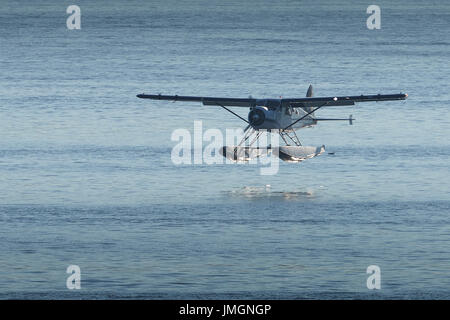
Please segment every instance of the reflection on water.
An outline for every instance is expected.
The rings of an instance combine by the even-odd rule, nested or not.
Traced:
[[[227,191],[227,195],[244,198],[251,199],[255,199],[270,198],[276,200],[299,200],[314,197],[314,193],[312,190],[300,191],[287,191],[273,190],[272,186],[268,184],[264,186],[245,186],[241,188],[234,189],[228,192]]]

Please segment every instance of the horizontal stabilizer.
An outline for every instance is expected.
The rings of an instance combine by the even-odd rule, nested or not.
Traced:
[[[353,125],[353,121],[355,120],[352,116],[351,114],[349,117],[350,118],[317,118],[313,120],[318,121],[349,121],[349,124],[352,125]]]

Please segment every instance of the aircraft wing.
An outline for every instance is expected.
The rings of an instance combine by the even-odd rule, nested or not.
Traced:
[[[304,98],[282,99],[282,105],[289,105],[292,107],[308,107],[331,106],[338,106],[353,105],[358,102],[382,101],[399,100],[405,100],[408,95],[406,94],[385,94],[383,95],[380,94],[376,95],[371,95],[349,96],[323,97],[308,97]]]
[[[376,95],[345,96],[333,97],[309,97],[303,98],[281,99],[281,105],[295,107],[308,107],[331,106],[338,106],[353,105],[357,102],[382,101],[397,100],[404,100],[407,98],[407,94],[391,94],[383,95],[380,94]],[[159,100],[179,101],[198,102],[202,102],[203,105],[229,106],[236,107],[252,107],[256,105],[258,99],[250,98],[226,98],[212,97],[190,96],[166,95],[160,95],[140,94],[136,96],[139,98]]]
[[[182,101],[201,102],[205,105],[227,106],[244,107],[253,107],[256,103],[256,99],[250,98],[227,98],[209,97],[189,96],[167,95],[156,95],[140,94],[136,97],[141,98],[159,100]]]

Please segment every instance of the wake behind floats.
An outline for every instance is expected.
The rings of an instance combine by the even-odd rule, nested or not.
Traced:
[[[317,147],[303,146],[295,131],[299,129],[314,126],[320,121],[348,121],[352,125],[352,116],[346,119],[316,118],[314,113],[324,107],[353,105],[357,102],[404,100],[409,96],[405,94],[387,94],[329,97],[313,97],[313,88],[310,84],[305,98],[256,99],[251,97],[247,98],[227,98],[191,96],[138,94],[138,98],[161,100],[196,102],[200,102],[204,105],[221,107],[247,123],[248,124],[244,131],[244,137],[237,146],[224,146],[220,153],[227,158],[236,161],[247,161],[269,153],[274,149],[270,147],[264,148],[252,147],[258,140],[263,132],[278,132],[285,144],[279,147],[275,154],[284,161],[297,162],[320,155],[325,151],[325,146]],[[226,107],[246,107],[250,109],[247,120]],[[246,140],[250,141],[249,146],[245,145]]]

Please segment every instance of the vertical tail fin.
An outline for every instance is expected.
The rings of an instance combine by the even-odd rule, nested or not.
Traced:
[[[312,84],[310,84],[306,94],[306,97],[313,97],[313,89]],[[307,112],[311,112],[312,111],[312,107],[304,107],[303,109]],[[314,114],[311,115],[314,116]]]
[[[313,88],[311,84],[310,84],[306,94],[306,97],[313,97]]]

